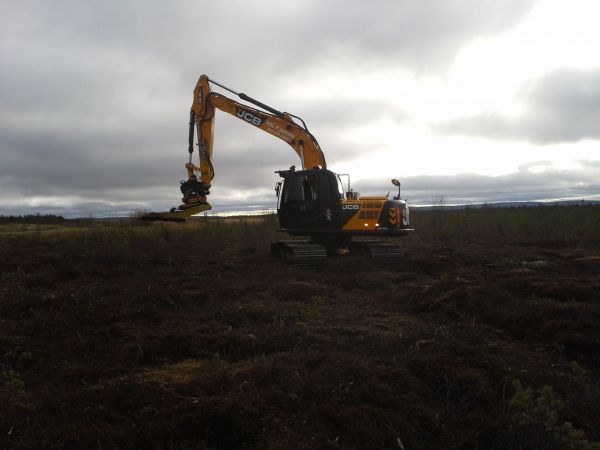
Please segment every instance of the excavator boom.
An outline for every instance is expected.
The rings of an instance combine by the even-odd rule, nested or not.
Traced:
[[[288,113],[279,111],[242,93],[238,93],[220,84],[209,79],[207,75],[202,75],[199,79],[194,90],[194,98],[190,114],[190,128],[188,152],[192,155],[194,151],[193,134],[193,129],[196,128],[200,160],[198,165],[193,164],[191,159],[187,166],[188,172],[188,179],[193,180],[194,172],[199,173],[199,180],[208,189],[214,176],[214,171],[211,163],[213,150],[215,110],[221,110],[282,140],[292,147],[300,158],[303,169],[326,168],[325,157],[316,139],[308,130],[302,120]],[[210,82],[233,93],[241,99],[260,107],[262,110],[244,104],[212,91],[210,87]],[[302,125],[297,124],[294,118],[301,121]]]
[[[294,115],[279,111],[243,93],[239,93],[211,79],[206,75],[201,75],[195,87],[189,122],[188,147],[189,160],[186,166],[188,179],[181,183],[182,204],[177,208],[165,213],[149,213],[142,217],[144,220],[183,221],[190,216],[211,209],[207,199],[214,176],[212,161],[214,133],[215,110],[221,110],[286,142],[300,158],[303,169],[326,168],[326,160],[319,144],[302,119]],[[211,90],[210,83],[216,85],[232,93],[241,99],[258,107],[258,109]],[[198,162],[193,163],[193,154],[195,150],[194,138],[197,134]]]

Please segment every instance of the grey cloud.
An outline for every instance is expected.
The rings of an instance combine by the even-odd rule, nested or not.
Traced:
[[[34,81],[37,70],[59,75],[66,66],[73,72],[97,69],[97,79],[121,81],[114,73],[125,73],[131,77],[145,75],[158,66],[175,75],[195,76],[200,71],[248,89],[269,86],[292,73],[318,72],[332,66],[376,70],[380,67],[401,66],[421,71],[437,70],[449,63],[462,45],[478,36],[500,32],[516,24],[532,8],[533,0],[507,0],[500,3],[493,0],[381,1],[370,5],[358,0],[323,2],[312,0],[299,3],[245,2],[240,0],[225,3],[184,0],[165,3],[141,1],[120,2],[115,0],[92,4],[73,0],[59,0],[51,3],[23,1],[8,7],[9,26],[2,31],[5,44],[2,53],[13,61],[12,68],[28,68],[33,71],[28,78]],[[86,85],[85,77],[72,77],[72,83]]]
[[[290,86],[301,91],[303,77],[325,74],[329,68],[360,72],[402,68],[419,72],[442,71],[465,43],[481,35],[500,32],[516,24],[529,10],[534,0],[485,1],[441,0],[434,2],[385,0],[374,4],[352,1],[276,3],[267,1],[200,2],[185,0],[169,2],[127,1],[84,2],[67,0],[49,2],[24,0],[0,5],[3,25],[0,29],[0,152],[0,205],[13,205],[12,200],[22,195],[24,203],[31,195],[95,198],[91,210],[147,203],[147,191],[158,195],[156,202],[167,202],[171,188],[178,199],[177,183],[184,174],[183,165],[187,157],[187,115],[197,75],[205,71],[226,84],[305,118],[325,149],[329,161],[349,158],[363,150],[343,140],[344,130],[384,116],[400,122],[407,117],[392,105],[364,102],[358,108],[349,100],[337,98],[333,109],[327,100],[293,104],[289,96]],[[225,123],[217,129],[217,176],[228,184],[213,191],[226,204],[239,191],[250,193],[272,188],[273,170],[287,167],[297,159],[283,142],[236,138],[239,126]],[[72,208],[86,209],[84,202]]]
[[[534,172],[529,169],[534,166],[544,165],[544,161],[521,166],[517,172],[501,176],[489,176],[465,173],[451,176],[439,176],[423,175],[401,179],[403,195],[416,204],[432,204],[437,199],[443,198],[447,204],[463,204],[488,202],[545,200],[576,197],[581,198],[600,198],[600,161],[580,161],[581,167],[569,170],[548,169],[541,172]],[[364,183],[361,189],[366,193],[381,195],[394,187],[380,180],[377,184],[373,181]]]
[[[432,67],[440,67],[450,62],[458,49],[468,40],[477,35],[484,35],[498,32],[511,26],[528,11],[533,2],[521,2],[512,0],[501,4],[493,1],[416,1],[400,2],[392,0],[381,1],[367,6],[360,0],[328,3],[322,9],[327,12],[318,15],[317,27],[326,31],[330,53],[333,57],[338,52],[360,55],[360,59],[368,63],[381,58],[394,58],[418,70],[426,70]]]
[[[524,86],[517,98],[524,112],[515,117],[498,112],[488,112],[433,125],[434,129],[440,133],[470,135],[506,140],[522,140],[542,144],[569,142],[575,142],[586,139],[600,140],[600,69],[588,70],[562,69],[550,73],[537,80],[531,81]]]
[[[391,101],[345,98],[339,96],[313,101],[294,102],[295,111],[289,111],[301,116],[311,130],[319,130],[319,135],[324,130],[331,130],[350,129],[368,125],[384,118],[400,124],[409,118],[408,114]]]
[[[441,201],[445,204],[461,204],[508,201],[527,201],[572,198],[600,199],[600,161],[581,161],[581,168],[569,170],[550,169],[543,172],[531,172],[531,164],[522,166],[518,172],[502,176],[486,176],[466,173],[453,176],[439,176],[423,175],[402,178],[402,197],[407,198],[412,205],[434,204]],[[114,215],[126,215],[136,209],[165,210],[175,205],[177,197],[172,186],[162,192],[157,188],[152,188],[119,192],[112,195],[112,201],[93,199],[89,201],[75,200],[67,207],[51,206],[35,208],[40,212],[79,216],[95,215],[99,216]],[[276,200],[272,183],[278,177],[265,171],[258,180],[235,181],[244,174],[237,168],[235,172],[223,171],[219,176],[233,181],[216,186],[210,200],[217,212],[248,210],[260,211],[276,208]],[[369,179],[353,182],[354,189],[365,195],[384,195],[389,191],[392,195],[396,189],[387,179]],[[31,209],[14,207],[10,208],[0,205],[0,214],[29,213]],[[142,198],[151,201],[143,203]],[[544,165],[542,161],[535,165]]]

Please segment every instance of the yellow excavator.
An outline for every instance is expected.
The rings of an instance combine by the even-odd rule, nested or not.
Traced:
[[[181,205],[167,213],[149,213],[142,219],[183,221],[190,216],[212,208],[207,200],[214,175],[212,161],[215,111],[219,109],[286,142],[300,158],[301,170],[296,170],[295,166],[277,172],[283,180],[276,184],[277,212],[281,231],[293,236],[305,236],[308,240],[284,240],[271,243],[271,252],[296,265],[318,265],[326,260],[328,254],[344,252],[365,254],[379,263],[395,263],[400,261],[405,253],[398,245],[389,241],[374,240],[370,238],[386,236],[399,237],[410,233],[408,204],[400,198],[400,182],[393,178],[392,183],[398,187],[398,194],[391,199],[386,196],[378,197],[362,197],[350,187],[350,177],[346,174],[337,174],[327,169],[325,157],[318,142],[301,118],[289,113],[279,111],[243,93],[239,93],[203,75],[196,84],[189,122],[187,180],[182,181],[180,188],[183,196]],[[256,108],[211,90],[211,83],[258,107]],[[197,134],[198,164],[193,163],[195,133]]]

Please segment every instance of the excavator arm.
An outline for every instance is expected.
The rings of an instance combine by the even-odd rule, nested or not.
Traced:
[[[212,163],[215,112],[217,109],[230,114],[245,122],[279,138],[291,146],[300,158],[303,169],[326,168],[326,163],[324,155],[316,139],[308,130],[304,122],[298,117],[285,112],[281,112],[242,93],[238,93],[210,79],[206,75],[202,75],[199,79],[194,90],[194,98],[190,114],[189,144],[188,149],[190,158],[186,166],[188,174],[188,180],[182,184],[184,206],[191,206],[206,201],[214,174]],[[239,102],[211,90],[210,82],[236,95],[241,99],[253,104],[262,109],[255,108]],[[192,162],[194,150],[194,134],[197,134],[199,161],[198,165]]]

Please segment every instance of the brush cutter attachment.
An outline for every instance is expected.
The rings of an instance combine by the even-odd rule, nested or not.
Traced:
[[[185,205],[206,204],[206,196],[210,193],[204,182],[193,179],[181,182],[180,189],[183,195],[182,201]]]
[[[157,221],[180,222],[186,222],[188,217],[211,209],[211,205],[207,203],[199,204],[189,206],[187,205],[182,205],[178,208],[173,208],[168,212],[150,212],[141,216],[141,219],[145,221]]]
[[[150,212],[141,216],[141,219],[147,221],[159,221],[186,222],[188,217],[211,209],[211,205],[207,202],[206,197],[209,193],[209,190],[204,183],[195,179],[189,179],[186,181],[182,181],[180,188],[183,195],[182,203],[178,208],[173,208],[168,212]]]

